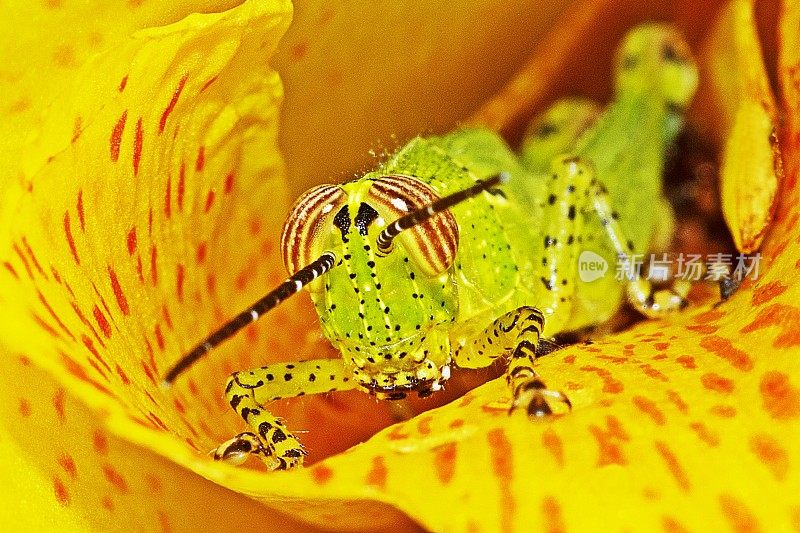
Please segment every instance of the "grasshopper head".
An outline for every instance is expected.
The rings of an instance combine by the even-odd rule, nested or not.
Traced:
[[[698,71],[687,43],[676,29],[667,24],[654,23],[636,27],[627,34],[618,51],[617,62],[618,66],[617,93],[633,95],[649,92],[648,97],[652,98],[652,87],[658,87],[661,97],[670,111],[675,110],[680,111],[688,105],[694,95],[698,82]]]
[[[398,398],[413,390],[423,395],[439,388],[441,380],[449,376],[449,348],[448,327],[457,315],[457,295],[453,269],[458,243],[458,228],[452,213],[442,211],[396,235],[390,252],[381,252],[377,243],[379,236],[392,223],[403,216],[427,207],[440,198],[430,186],[412,177],[369,175],[362,179],[340,186],[325,185],[311,190],[298,201],[284,228],[282,246],[287,267],[291,273],[328,249],[337,255],[337,265],[324,276],[308,285],[326,337],[339,349],[362,387],[382,397]]]

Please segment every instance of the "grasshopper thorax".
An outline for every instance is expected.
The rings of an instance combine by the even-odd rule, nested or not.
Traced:
[[[452,266],[457,253],[458,228],[452,213],[444,211],[400,234],[389,253],[380,253],[376,244],[379,234],[392,222],[404,215],[429,205],[440,198],[432,187],[413,177],[370,175],[340,186],[326,185],[309,190],[295,205],[284,228],[282,243],[284,259],[290,272],[326,251],[333,251],[338,259],[336,267],[308,286],[325,335],[350,365],[354,377],[363,388],[382,397],[397,398],[412,390],[423,395],[438,388],[441,380],[449,375],[449,327],[457,315],[457,295]]]

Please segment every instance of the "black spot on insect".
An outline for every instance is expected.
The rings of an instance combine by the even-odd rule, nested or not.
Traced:
[[[298,458],[302,456],[303,455],[301,451],[297,449],[288,449],[283,455],[283,457],[288,458]]]
[[[378,216],[378,212],[366,203],[361,203],[354,219],[355,225],[361,235],[365,237],[368,233],[368,227]]]
[[[310,374],[308,379],[310,382],[314,382],[316,379],[316,377],[314,373]]]
[[[367,361],[372,364],[376,363],[375,362],[375,359],[371,356],[367,358]]]
[[[553,205],[556,201],[557,200],[557,196],[554,194],[550,194],[550,195],[548,198],[548,203],[549,205]]]
[[[567,243],[569,245],[573,244],[574,240],[574,235],[571,234],[568,236]]]
[[[234,410],[237,408],[243,397],[238,395],[234,395],[230,400],[230,402],[229,402],[231,406]]]
[[[261,422],[258,427],[258,430],[261,437],[266,440],[267,436],[267,432],[273,427],[270,423],[265,421],[266,422]]]
[[[347,233],[349,232],[351,223],[350,220],[348,206],[344,205],[336,214],[333,219],[333,225],[338,228],[341,232],[343,241],[347,241]]]
[[[386,360],[390,360],[392,359],[392,355],[389,353],[388,353],[384,355],[384,359]]]
[[[619,215],[618,212],[614,211],[612,211],[611,216],[612,219],[617,220],[619,219]]]
[[[675,115],[683,115],[685,112],[685,108],[681,105],[675,102],[666,102],[665,107],[668,112]]]
[[[542,266],[547,266],[548,262],[547,258],[545,257],[543,257],[542,260]]]
[[[265,375],[265,377],[267,380],[268,381],[273,381],[274,379],[274,375],[270,373],[269,373]]]
[[[543,284],[548,291],[550,291],[553,289],[551,281],[544,277],[541,277],[541,280]]]
[[[382,287],[381,283],[377,283],[375,287],[378,290],[380,290]]]
[[[286,373],[284,376],[284,380],[288,382],[289,381],[292,379],[292,374],[290,373]]]
[[[569,185],[567,190],[571,193],[575,192],[576,188],[575,185]]]
[[[627,242],[627,246],[630,251],[633,251],[634,249],[634,244],[632,240],[628,240]]]
[[[661,56],[664,61],[676,63],[683,63],[684,61],[683,57],[680,56],[672,43],[665,43],[661,50]]]
[[[287,369],[291,369],[290,370],[295,368],[295,365],[293,364],[288,364],[284,367]]]
[[[562,279],[562,285],[566,286],[568,284],[568,280],[566,279]]]
[[[388,307],[384,308],[384,312],[385,314],[389,314],[390,310],[391,309],[387,306]]]
[[[400,331],[401,327],[399,324],[397,324],[394,329],[396,330],[394,331]]]
[[[569,220],[574,220],[576,216],[576,206],[574,205],[570,205],[568,211],[568,215],[567,215]]]
[[[536,136],[542,138],[547,137],[554,134],[558,132],[558,128],[554,123],[550,122],[544,122],[538,126],[534,134]]]
[[[345,254],[343,257],[344,260],[348,260],[348,262],[351,258],[351,254]]]
[[[544,247],[547,248],[551,246],[555,246],[557,243],[557,239],[555,239],[548,235],[549,236],[545,236],[544,241]]]
[[[415,274],[414,272],[410,272],[409,275],[410,279],[414,280],[415,278]]]
[[[367,266],[370,268],[374,268],[375,266],[375,262],[371,260],[367,262]]]
[[[284,441],[287,437],[285,433],[280,429],[275,429],[275,430],[272,436],[272,442],[274,443],[278,443]]]
[[[354,273],[350,273],[349,276],[350,279],[354,279],[356,278],[356,274]]]

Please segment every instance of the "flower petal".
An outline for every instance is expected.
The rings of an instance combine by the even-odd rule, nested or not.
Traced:
[[[7,501],[0,508],[0,524],[5,531],[50,531],[77,532],[130,530],[134,523],[143,531],[224,531],[243,517],[288,531],[308,531],[308,526],[299,524],[288,517],[276,515],[251,499],[223,488],[145,449],[131,444],[107,431],[101,419],[48,374],[34,366],[28,356],[13,356],[5,352],[0,355],[3,365],[0,390],[0,449],[5,460],[0,475]]]
[[[704,81],[704,89],[698,94],[696,119],[705,132],[721,149],[720,180],[723,212],[737,247],[742,252],[753,252],[760,247],[772,216],[779,180],[782,174],[780,153],[778,143],[776,104],[765,68],[754,16],[754,2],[750,0],[731,0],[722,11],[702,47],[701,58],[701,77]]]

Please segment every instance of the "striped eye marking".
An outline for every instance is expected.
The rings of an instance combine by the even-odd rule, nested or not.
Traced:
[[[289,274],[293,274],[320,256],[325,250],[314,248],[319,236],[323,235],[325,230],[334,218],[334,225],[338,216],[338,208],[345,203],[345,194],[341,187],[334,185],[321,185],[308,191],[302,196],[298,200],[292,208],[286,220],[281,237],[281,250],[284,263]],[[349,216],[345,211],[346,224],[350,223]],[[347,233],[343,228],[342,233]]]
[[[413,260],[429,275],[437,275],[449,269],[455,259],[458,248],[459,233],[457,223],[450,210],[444,210],[419,225],[403,231],[399,237],[404,244]],[[413,177],[401,175],[391,175],[382,177],[374,181],[369,191],[374,203],[397,218],[429,205],[440,198],[436,191],[429,185]]]

